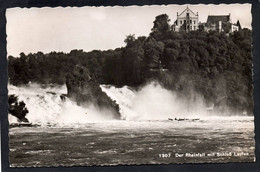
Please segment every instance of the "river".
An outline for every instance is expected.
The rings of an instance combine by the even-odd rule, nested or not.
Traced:
[[[15,167],[70,166],[112,165],[125,164],[158,164],[181,163],[197,163],[252,162],[255,160],[254,123],[254,117],[242,114],[232,114],[228,112],[222,114],[218,114],[208,110],[204,102],[199,95],[189,95],[190,99],[185,99],[178,97],[175,93],[165,89],[157,83],[151,83],[138,90],[134,90],[129,87],[116,88],[112,86],[101,86],[102,90],[109,96],[119,104],[122,120],[116,120],[112,118],[110,112],[104,109],[100,109],[92,105],[81,107],[68,99],[62,100],[60,96],[66,93],[66,87],[44,87],[33,84],[23,87],[9,86],[9,94],[14,94],[18,96],[20,101],[24,101],[29,112],[26,116],[33,126],[29,127],[16,125],[17,120],[9,115],[9,121],[11,126],[9,130],[10,166]]]
[[[57,126],[25,127],[21,128],[17,127],[10,129],[10,162],[12,167],[53,166],[78,166],[132,164],[158,164],[181,163],[203,163],[208,162],[212,163],[235,162],[251,162],[255,160],[254,152],[255,148],[254,137],[254,126],[252,117],[227,117],[225,118],[217,118],[195,121],[121,121],[115,121],[115,120],[97,123],[93,123]]]

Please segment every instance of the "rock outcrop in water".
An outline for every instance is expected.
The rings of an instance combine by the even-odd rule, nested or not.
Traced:
[[[113,112],[115,118],[120,118],[119,107],[119,105],[109,97],[107,95],[105,92],[103,92],[99,85],[90,75],[87,69],[83,67],[79,66],[77,66],[67,75],[66,80],[66,84],[68,92],[68,97],[77,102],[78,105],[81,105],[92,104],[96,106],[101,109],[105,109]]]
[[[15,116],[18,120],[18,122],[23,122],[27,123],[29,122],[27,118],[25,117],[28,112],[29,112],[26,107],[26,104],[22,101],[18,101],[18,97],[14,95],[9,95],[8,100],[9,107],[8,110],[11,115]]]

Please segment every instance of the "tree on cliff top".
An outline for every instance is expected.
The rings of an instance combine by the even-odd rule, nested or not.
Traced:
[[[153,28],[151,29],[152,31],[150,34],[150,36],[156,39],[156,40],[160,40],[164,39],[166,35],[170,32],[170,23],[169,25],[170,20],[167,14],[162,14],[158,16],[155,19]]]

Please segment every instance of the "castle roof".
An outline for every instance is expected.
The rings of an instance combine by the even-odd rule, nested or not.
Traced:
[[[236,24],[239,28],[240,31],[242,28],[239,20],[238,19]]]
[[[197,16],[197,14],[196,14],[191,10],[190,10],[188,6],[187,6],[185,10],[184,11],[180,13],[181,14],[177,16],[182,16],[183,14],[190,13],[195,16]]]
[[[207,23],[216,23],[220,21],[225,22],[230,22],[230,15],[220,15],[212,16],[214,15],[209,15],[207,19]]]

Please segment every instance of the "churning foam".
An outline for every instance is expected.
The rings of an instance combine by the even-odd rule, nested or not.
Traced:
[[[190,117],[203,116],[207,114],[206,107],[202,100],[199,96],[194,94],[193,99],[188,100],[184,98],[180,98],[177,94],[164,88],[156,82],[151,82],[137,91],[132,90],[130,87],[125,86],[121,88],[116,88],[112,86],[104,86],[106,85],[101,86],[102,90],[119,104],[120,108],[120,112],[123,119],[132,120],[165,120],[169,118],[182,117]]]
[[[102,90],[110,97],[118,103],[120,108],[121,118],[127,120],[166,120],[169,118],[204,118],[214,117],[214,113],[207,110],[203,100],[199,95],[190,93],[186,98],[181,97],[176,93],[166,89],[156,82],[152,82],[138,90],[134,90],[127,86],[121,88],[117,88],[113,86],[101,85]],[[85,107],[79,106],[74,102],[67,99],[65,101],[61,100],[60,95],[68,93],[66,87],[67,86],[47,88],[42,88],[38,85],[32,84],[27,87],[21,87],[9,86],[9,94],[14,94],[18,97],[20,101],[24,101],[29,112],[26,116],[31,123],[52,124],[64,124],[81,123],[96,122],[113,119],[112,111],[102,110],[92,105],[84,106]],[[16,118],[10,116],[9,121],[11,123],[16,122]]]
[[[46,124],[59,124],[78,123],[82,123],[112,119],[112,113],[108,111],[99,109],[92,105],[84,107],[79,106],[74,102],[69,100],[68,98],[64,101],[59,97],[63,94],[66,94],[67,91],[65,86],[60,87],[46,88],[42,88],[38,85],[33,84],[26,87],[21,87],[9,86],[9,94],[14,94],[18,97],[19,101],[24,101],[29,112],[26,117],[31,123]],[[9,122],[12,123],[18,122],[13,116],[9,115]]]

